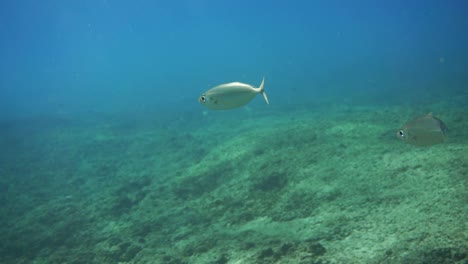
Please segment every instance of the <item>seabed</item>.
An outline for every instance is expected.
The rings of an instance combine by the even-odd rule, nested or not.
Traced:
[[[468,191],[468,111],[461,98],[460,104],[448,107],[446,103],[411,105],[378,105],[343,103],[304,104],[285,109],[280,107],[260,105],[260,101],[254,101],[251,111],[244,109],[219,112],[166,113],[157,115],[88,115],[69,117],[50,117],[4,122],[1,129],[0,176],[1,226],[0,263],[217,263],[467,263],[468,259]],[[450,131],[447,142],[426,148],[407,145],[397,139],[394,132],[410,118],[432,111],[448,125]]]

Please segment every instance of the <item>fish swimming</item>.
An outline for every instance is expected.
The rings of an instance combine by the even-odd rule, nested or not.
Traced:
[[[198,100],[200,103],[208,108],[215,110],[223,110],[236,108],[245,105],[251,101],[257,94],[261,93],[263,97],[267,104],[269,103],[267,96],[264,89],[264,77],[260,85],[257,89],[251,85],[238,82],[227,83],[219,85],[210,89],[201,95]]]
[[[444,142],[446,138],[447,127],[441,120],[429,113],[429,114],[423,116],[417,117],[409,121],[403,125],[401,129],[398,130],[396,134],[398,138],[402,140],[406,143],[418,146],[429,146],[440,143]]]

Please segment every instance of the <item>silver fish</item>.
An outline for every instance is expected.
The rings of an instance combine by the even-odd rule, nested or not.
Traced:
[[[440,143],[444,142],[446,138],[447,127],[441,120],[429,113],[429,114],[423,116],[417,117],[411,120],[406,123],[398,130],[396,134],[398,138],[402,140],[406,143],[418,146],[429,146]]]
[[[208,108],[215,110],[223,110],[235,108],[240,107],[248,103],[260,92],[263,96],[263,97],[267,104],[269,103],[267,96],[264,89],[264,77],[260,85],[257,89],[251,85],[238,82],[227,83],[219,85],[210,89],[201,95],[198,100],[200,103]]]

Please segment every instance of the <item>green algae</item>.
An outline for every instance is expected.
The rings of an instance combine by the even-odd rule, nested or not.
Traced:
[[[397,106],[377,107],[373,106],[333,105],[298,109],[285,112],[272,107],[271,113],[248,112],[249,118],[239,121],[242,110],[235,114],[187,116],[184,120],[138,123],[116,119],[104,122],[98,118],[92,122],[61,123],[43,128],[29,135],[25,145],[17,134],[13,152],[2,153],[2,198],[2,231],[4,238],[0,247],[1,263],[299,263],[406,263],[439,261],[466,262],[466,174],[468,161],[467,114],[463,107],[447,111],[440,117],[449,125],[449,142],[429,148],[415,148],[401,143],[394,136],[394,130],[416,110],[408,111]],[[199,122],[188,122],[195,117]]]

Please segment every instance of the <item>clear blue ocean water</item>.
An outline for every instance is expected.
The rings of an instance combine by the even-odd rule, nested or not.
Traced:
[[[468,9],[466,1],[362,1],[358,3],[345,1],[234,1],[188,1],[79,1],[74,2],[52,1],[6,1],[1,3],[0,14],[0,72],[1,76],[0,113],[5,119],[42,114],[97,112],[158,111],[201,111],[197,99],[200,93],[217,84],[233,81],[239,81],[258,86],[264,75],[272,105],[288,105],[317,100],[327,96],[339,99],[345,96],[368,94],[390,96],[397,100],[415,93],[449,93],[455,89],[463,89],[467,81]]]

